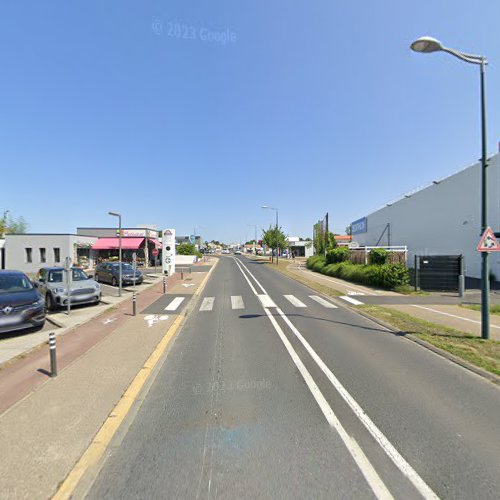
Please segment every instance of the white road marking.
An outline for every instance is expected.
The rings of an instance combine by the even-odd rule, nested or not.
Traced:
[[[355,296],[362,295],[360,296],[366,295],[365,293],[361,292],[360,292],[351,291],[347,292],[347,295],[351,296]]]
[[[150,314],[152,315],[148,315],[144,316],[144,320],[147,321],[148,325],[150,328],[156,323],[160,321],[164,321],[168,319],[168,315],[156,315]]]
[[[481,321],[474,320],[456,315],[437,310],[431,308],[418,305],[412,304],[412,307],[414,307],[434,312],[443,315],[466,321],[477,324],[481,324]],[[500,329],[500,326],[490,324],[490,327]]]
[[[195,286],[195,284],[191,283],[187,284],[182,284],[182,286],[187,288],[193,286]]]
[[[236,309],[243,309],[245,308],[242,296],[231,296],[231,305],[233,310]]]
[[[185,299],[185,297],[175,297],[167,306],[164,310],[169,311],[175,311],[179,306]]]
[[[308,352],[319,367],[327,377],[331,383],[371,435],[397,467],[403,475],[405,475],[414,486],[425,499],[439,500],[439,498],[390,442],[349,393],[326,365],[285,314],[278,307],[276,310]],[[248,273],[265,293],[265,291],[262,286],[255,277],[243,263],[242,265]],[[375,494],[376,492],[361,468],[360,464],[356,462],[365,476]],[[271,318],[270,314],[266,309],[266,314]],[[377,475],[374,469],[373,473]]]
[[[109,318],[105,320],[102,323],[105,325],[109,324],[115,321],[116,321],[117,318]]]
[[[330,426],[334,428],[342,440],[348,451],[357,465],[377,499],[384,500],[391,500],[393,497],[376,471],[362,450],[354,439],[350,437],[335,414],[307,369],[289,341],[278,323],[270,312],[268,308],[264,307],[266,313],[288,352],[325,417]],[[247,269],[248,273],[252,276],[254,280],[258,283],[254,276]],[[240,270],[245,277],[246,276],[240,266]],[[255,294],[260,298],[262,295]],[[266,293],[265,297],[269,297]]]
[[[327,308],[337,308],[337,306],[330,302],[326,300],[319,296],[314,295],[310,295],[309,297],[321,305]]]
[[[212,311],[214,304],[215,297],[205,297],[203,300],[199,310],[200,312],[207,311]]]
[[[271,299],[269,295],[265,294],[257,294],[257,296],[259,299],[263,307],[266,308],[277,307],[273,300]]]
[[[284,296],[290,303],[296,307],[300,308],[304,308],[307,307],[306,305],[293,295],[284,295]]]
[[[349,296],[345,295],[346,296],[340,296],[340,298],[354,305],[363,305],[363,302],[360,301]]]

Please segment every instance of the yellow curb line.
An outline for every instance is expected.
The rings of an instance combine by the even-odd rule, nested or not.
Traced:
[[[68,475],[52,498],[52,500],[65,500],[71,498],[79,482],[87,470],[97,464],[102,457],[116,432],[124,420],[142,388],[175,334],[185,316],[179,315],[135,377],[102,426],[87,449]],[[213,270],[217,266],[218,261],[212,267],[198,289],[192,296],[199,295],[205,286]]]

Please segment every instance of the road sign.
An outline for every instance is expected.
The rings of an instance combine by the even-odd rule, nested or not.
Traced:
[[[491,228],[487,227],[481,238],[477,247],[477,251],[482,252],[495,252],[500,251],[500,244],[496,238]]]
[[[196,236],[194,235],[190,235],[189,238],[189,240],[191,244],[195,244],[196,240]]]
[[[157,257],[159,253],[158,249],[156,248],[155,247],[152,251],[152,255],[155,257]]]
[[[168,228],[163,231],[162,246],[162,253],[163,259],[162,266],[162,270],[164,274],[173,275],[175,272],[175,258],[176,254],[175,247],[175,229],[171,228]]]

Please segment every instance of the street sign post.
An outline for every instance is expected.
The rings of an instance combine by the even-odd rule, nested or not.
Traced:
[[[133,264],[133,286],[135,290],[136,282],[136,278],[137,260],[137,255],[135,251],[132,256]]]
[[[162,269],[163,273],[172,276],[175,272],[175,257],[176,253],[175,248],[175,229],[171,228],[163,230],[162,245]]]
[[[69,316],[71,307],[70,303],[71,298],[71,264],[72,262],[70,257],[66,257],[64,266],[66,277],[67,299],[67,313]]]

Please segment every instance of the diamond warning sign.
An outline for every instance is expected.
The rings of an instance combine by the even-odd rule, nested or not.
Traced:
[[[477,251],[482,252],[491,252],[500,251],[500,243],[499,243],[490,227],[487,227],[481,238],[477,247]]]

